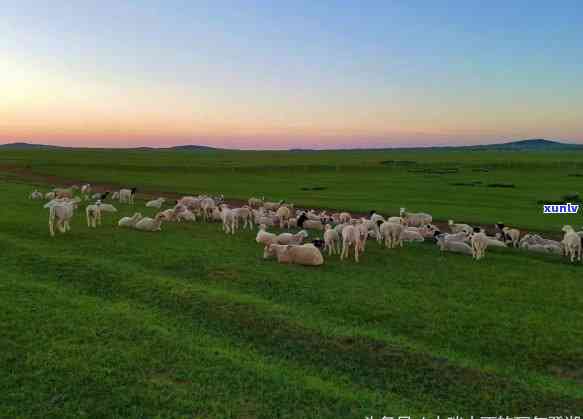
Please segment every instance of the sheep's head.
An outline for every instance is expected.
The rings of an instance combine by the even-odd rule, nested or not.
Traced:
[[[448,219],[448,225],[450,225],[450,226],[454,224],[454,221],[450,219],[449,221]]]
[[[562,231],[565,232],[574,232],[574,231],[573,227],[569,225],[566,225],[562,227]]]
[[[297,233],[299,237],[307,238],[309,235],[306,230],[302,230]]]

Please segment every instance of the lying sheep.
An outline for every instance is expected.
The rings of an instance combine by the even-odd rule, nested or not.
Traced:
[[[508,227],[501,223],[495,224],[496,232],[496,239],[500,239],[506,243],[508,242],[514,247],[518,247],[520,239],[520,231],[517,229],[512,229]]]
[[[423,236],[419,233],[419,231],[410,227],[406,227],[402,230],[400,238],[401,241],[412,241],[423,242],[424,240]]]
[[[446,239],[441,235],[437,237],[437,244],[441,251],[442,252],[446,252],[444,251],[451,252],[460,253],[469,255],[473,255],[472,248],[468,244],[458,241],[444,240]]]
[[[166,200],[166,198],[162,197],[156,198],[158,199],[148,201],[145,205],[145,206],[149,208],[153,208],[160,209],[165,202]]]
[[[118,222],[118,226],[121,227],[126,227],[133,228],[140,219],[142,219],[142,214],[138,212],[137,212],[131,217],[122,217]]]
[[[309,236],[305,230],[301,230],[301,231],[295,234],[287,233],[283,233],[279,234],[276,238],[276,243],[281,245],[292,244],[297,245],[302,244],[304,240]]]
[[[271,244],[268,249],[268,253],[271,255],[275,255],[279,263],[283,263],[298,264],[306,266],[319,266],[324,263],[324,259],[319,249],[312,244],[296,245],[287,245]]]
[[[455,234],[456,233],[462,232],[469,233],[473,230],[471,226],[467,224],[457,224],[452,220],[448,220],[448,225],[451,232]]]
[[[408,213],[405,208],[400,208],[400,217],[404,218],[405,222],[408,226],[420,226],[424,224],[430,224],[432,221],[432,216],[428,214],[424,213]]]
[[[188,221],[195,222],[196,218],[195,214],[191,211],[187,209],[180,211],[177,212],[175,208],[174,211],[174,216],[177,222]]]
[[[336,254],[340,252],[339,236],[338,232],[334,229],[333,230],[329,224],[325,225],[325,229],[323,237],[324,241],[324,250],[328,250],[328,255]]]
[[[135,229],[143,231],[151,231],[149,232],[161,231],[161,225],[163,220],[163,216],[159,213],[154,218],[146,217],[141,218],[134,226]]]
[[[268,247],[272,244],[277,243],[277,235],[266,231],[268,226],[262,224],[259,231],[256,236],[256,242],[264,246],[264,253],[263,257],[266,258],[268,257]]]

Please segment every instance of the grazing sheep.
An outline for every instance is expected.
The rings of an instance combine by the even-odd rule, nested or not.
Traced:
[[[151,231],[149,232],[161,231],[161,225],[163,220],[163,216],[159,212],[154,218],[146,217],[141,218],[134,226],[135,229],[143,231]]]
[[[485,253],[488,246],[489,241],[487,236],[482,232],[475,232],[471,234],[471,240],[472,256],[476,261],[484,257],[485,257]]]
[[[403,226],[399,223],[389,222],[385,222],[381,224],[380,229],[381,234],[384,238],[385,247],[389,248],[402,247],[402,242],[401,235],[403,230]]]
[[[235,234],[237,226],[236,219],[234,214],[232,210],[228,208],[228,206],[224,204],[219,205],[218,210],[220,213],[223,229],[226,234]]]
[[[129,189],[121,189],[118,194],[119,202],[122,203],[127,203],[131,205],[133,205],[134,204],[135,196],[137,189],[136,187]]]
[[[348,224],[344,227],[342,231],[342,250],[340,258],[342,260],[349,257],[350,249],[351,247],[354,248],[355,260],[357,262],[359,262],[359,251],[361,246],[360,243],[361,238],[358,229],[353,225]]]
[[[469,233],[473,230],[471,226],[467,224],[455,224],[453,220],[449,220],[448,223],[449,228],[452,233],[455,234],[460,232],[464,232]]]
[[[324,259],[319,249],[312,244],[296,245],[287,245],[271,244],[268,249],[269,255],[275,255],[279,263],[299,264],[306,266],[319,266],[324,263]]]
[[[446,251],[449,252],[460,253],[469,255],[473,255],[472,248],[468,244],[458,241],[444,240],[446,239],[441,235],[437,237],[437,244],[441,251],[442,252]]]
[[[43,198],[43,194],[37,190],[36,189],[32,191],[29,196],[29,199],[34,200],[42,200]]]
[[[336,254],[340,252],[339,233],[328,224],[326,224],[324,233],[323,237],[324,241],[324,250],[328,250],[328,255]]]
[[[404,218],[407,225],[417,227],[426,224],[430,224],[432,221],[432,216],[428,214],[424,213],[408,213],[405,208],[400,208],[400,217]]]
[[[256,237],[256,243],[263,244],[264,248],[264,253],[263,257],[266,258],[269,256],[268,252],[268,248],[270,244],[277,243],[277,235],[266,231],[267,226],[261,223],[260,229]]]
[[[232,209],[234,215],[238,226],[241,222],[243,224],[242,229],[248,228],[249,230],[253,230],[253,214],[249,206],[243,206],[243,207]]]
[[[288,221],[291,216],[291,209],[286,206],[282,206],[277,209],[277,210],[275,214],[279,219],[280,223],[280,228],[282,229],[287,226],[289,227]]]
[[[501,223],[495,224],[496,232],[496,238],[506,243],[509,242],[512,246],[517,247],[519,246],[520,236],[520,231],[517,229],[512,229],[508,227]]]
[[[562,242],[564,246],[565,250],[565,255],[570,258],[571,262],[577,261],[581,261],[581,255],[582,251],[581,242],[581,238],[574,230],[571,226],[566,225],[561,229],[565,233]]]
[[[276,243],[283,245],[291,244],[296,245],[302,244],[304,240],[309,236],[305,230],[301,230],[301,231],[295,234],[287,233],[283,233],[279,234],[276,238]]]
[[[65,233],[70,230],[70,221],[72,218],[78,201],[66,199],[67,198],[56,198],[44,205],[44,208],[49,208],[49,218],[48,222],[50,235],[53,237],[55,236],[54,227],[55,222],[61,233]]]
[[[145,206],[149,208],[153,208],[160,209],[165,202],[166,200],[166,198],[162,197],[156,198],[158,199],[148,201],[145,205]]]
[[[142,214],[138,212],[137,212],[131,217],[122,217],[118,222],[118,226],[121,227],[135,227],[136,223],[141,219],[142,219]]]

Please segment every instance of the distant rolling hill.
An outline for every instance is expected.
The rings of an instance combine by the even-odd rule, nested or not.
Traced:
[[[573,150],[583,150],[583,145],[566,143],[552,140],[542,139],[527,139],[495,144],[458,146],[415,147],[390,148],[358,149],[362,151],[412,150],[470,150],[474,151],[485,150],[514,151],[550,151]],[[141,147],[115,149],[94,147],[90,148],[71,147],[37,144],[22,142],[16,142],[7,144],[0,144],[0,149],[32,149],[65,150],[81,149],[112,150],[147,151],[165,150],[188,151],[196,152],[200,151],[223,150],[223,149],[199,145],[181,145],[169,147],[149,147],[145,146]],[[317,152],[322,150],[306,149],[290,149],[289,152]],[[338,149],[342,151],[351,151],[351,149]]]

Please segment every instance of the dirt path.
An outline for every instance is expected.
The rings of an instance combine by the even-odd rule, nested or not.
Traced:
[[[46,186],[56,186],[67,187],[73,185],[91,184],[93,192],[100,192],[113,191],[128,187],[127,185],[97,182],[85,179],[72,179],[51,175],[42,175],[33,173],[31,169],[24,168],[20,166],[8,165],[0,166],[0,172],[8,172],[16,175],[24,180],[29,181],[35,184]],[[163,197],[176,200],[184,196],[184,194],[172,192],[138,188],[137,197],[145,200]],[[447,220],[433,220],[433,224],[437,226],[441,231],[445,232],[449,231]],[[232,206],[239,206],[246,205],[247,201],[239,199],[225,198],[225,202]],[[560,234],[547,233],[544,237],[556,240],[561,240]],[[488,235],[495,235],[494,225],[487,225],[485,228]],[[346,211],[343,209],[327,208],[323,207],[321,209],[330,212],[337,212]],[[368,217],[369,213],[362,213],[350,212],[354,217]],[[460,221],[460,223],[466,223],[470,225],[483,225],[483,223],[467,221]],[[522,236],[529,231],[519,227],[515,227],[520,229]]]

